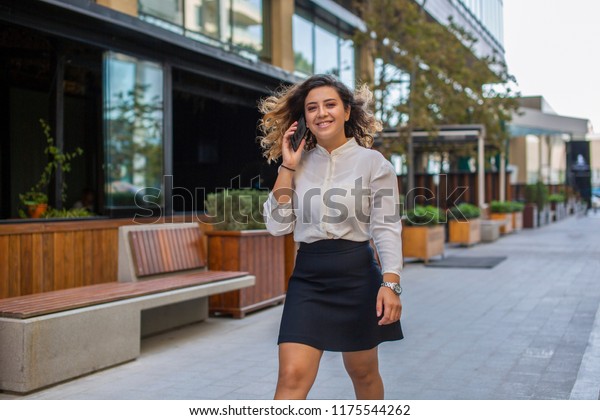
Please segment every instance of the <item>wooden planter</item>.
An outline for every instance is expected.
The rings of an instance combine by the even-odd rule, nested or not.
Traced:
[[[538,226],[542,226],[546,225],[550,223],[551,219],[550,207],[547,205],[543,207],[545,208],[539,209],[538,207]]]
[[[526,204],[523,211],[523,228],[534,228],[538,227],[538,216],[537,205],[533,204]]]
[[[515,232],[518,231],[522,230],[523,226],[523,212],[513,212],[512,215],[512,227]]]
[[[566,217],[567,213],[567,211],[565,203],[561,202],[552,202],[550,203],[551,209],[552,221],[557,221],[561,220]]]
[[[118,228],[122,226],[144,223],[187,222],[198,220],[189,216],[175,216],[167,218],[139,219],[77,219],[56,221],[45,219],[32,220],[24,223],[0,223],[0,298],[18,297],[34,293],[53,291],[89,285],[116,282],[118,270]],[[199,223],[201,230],[210,225],[206,223]]]
[[[512,213],[490,213],[490,219],[498,221],[503,222],[500,228],[500,234],[506,234],[513,232],[513,226]]]
[[[256,282],[255,286],[217,295],[211,296],[209,306],[210,314],[229,314],[236,318],[243,318],[247,313],[282,302],[285,297],[285,249],[283,236],[274,237],[265,230],[248,230],[246,231],[215,231],[207,232],[208,240],[208,268],[212,270],[223,270],[246,271],[256,276]]]
[[[402,248],[404,257],[423,259],[426,263],[431,257],[444,254],[444,246],[445,228],[441,225],[436,226],[403,226],[402,231]]]
[[[454,220],[449,220],[449,242],[464,245],[471,245],[479,243],[481,240],[481,227],[480,218],[460,221]]]

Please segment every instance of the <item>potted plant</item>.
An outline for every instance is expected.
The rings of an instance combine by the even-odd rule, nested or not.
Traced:
[[[549,210],[547,209],[548,191],[548,187],[540,181],[536,183],[527,185],[526,188],[525,195],[526,203],[523,210],[523,226],[526,228],[533,228],[541,226],[543,224],[547,223],[548,214]]]
[[[502,223],[500,227],[500,234],[506,234],[513,232],[512,207],[511,202],[504,201],[492,201],[490,204],[490,219],[498,221]]]
[[[549,204],[550,202],[551,217],[553,221],[557,221],[565,217],[566,213],[565,200],[566,202],[565,195],[561,193],[549,194],[548,198]]]
[[[481,229],[480,216],[481,212],[478,206],[467,203],[462,203],[448,210],[450,214],[449,223],[449,242],[464,245],[472,245],[481,242]]]
[[[408,211],[403,219],[402,240],[402,244],[403,256],[421,259],[427,262],[432,256],[443,255],[444,251],[445,235],[445,230],[442,224],[446,221],[445,214],[439,208],[432,206],[417,206]]]
[[[20,216],[23,218],[29,217],[32,218],[38,218],[42,217],[47,210],[48,206],[48,196],[44,193],[42,193],[33,189],[23,194],[19,194],[19,198],[23,206],[27,207],[27,214],[24,213],[23,210],[19,210]]]
[[[518,231],[522,230],[523,226],[523,216],[524,204],[516,201],[511,201],[510,206],[512,213],[512,227],[514,231]]]
[[[242,318],[249,312],[282,302],[285,297],[285,275],[284,236],[273,236],[266,230],[261,212],[268,193],[263,190],[241,189],[239,190],[224,190],[208,195],[206,201],[206,209],[212,224],[212,229],[207,232],[208,269],[215,270],[247,271],[256,276],[255,286],[210,297],[210,313],[215,314],[229,314],[236,318]]]
[[[27,208],[28,214],[24,214],[23,210],[19,210],[20,216],[24,218],[28,217],[35,218],[41,217],[49,211],[47,190],[53,175],[59,168],[63,173],[67,173],[71,171],[70,161],[77,156],[83,154],[83,150],[79,147],[73,152],[65,153],[59,148],[55,146],[53,137],[51,135],[51,129],[48,123],[41,118],[39,121],[46,139],[46,146],[43,153],[47,156],[47,162],[42,172],[38,181],[30,190],[23,194],[19,194],[19,198],[23,206]],[[66,199],[67,183],[63,180],[60,192],[64,202]]]
[[[534,186],[535,195],[534,196],[535,202],[538,210],[537,215],[537,219],[538,227],[549,223],[550,219],[550,210],[548,206],[549,190],[547,186],[543,183],[538,181]]]

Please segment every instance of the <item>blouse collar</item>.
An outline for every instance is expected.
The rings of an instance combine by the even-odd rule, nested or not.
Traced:
[[[353,148],[359,146],[354,138],[349,138],[344,144],[340,146],[335,149],[330,153],[324,148],[317,143],[316,145],[316,149],[318,150],[322,153],[333,156],[343,154],[345,151],[353,149]]]

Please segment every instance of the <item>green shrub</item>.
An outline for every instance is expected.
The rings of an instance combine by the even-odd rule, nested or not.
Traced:
[[[409,226],[431,226],[446,222],[445,212],[436,207],[428,205],[429,206],[422,206],[417,205],[413,209],[409,210],[406,214],[405,224]]]
[[[548,202],[548,196],[549,192],[547,186],[541,182],[537,182],[536,184],[531,184],[526,186],[525,196],[527,203],[535,203],[539,209],[543,209]]]
[[[44,213],[43,217],[48,219],[49,218],[73,218],[90,217],[95,215],[86,209],[82,208],[72,209],[65,209],[59,210],[54,208],[50,208]]]
[[[548,201],[552,203],[560,203],[565,202],[565,195],[561,193],[556,193],[554,194],[550,194],[548,198]]]
[[[492,213],[511,213],[512,211],[512,207],[510,202],[504,201],[492,201],[490,204],[490,209]]]
[[[460,221],[478,218],[481,213],[480,208],[474,205],[467,203],[463,203],[451,208],[449,211],[452,216],[458,221]]]
[[[522,212],[524,208],[524,204],[520,202],[515,201],[511,201],[510,203],[510,207],[512,212]]]
[[[263,205],[268,197],[268,192],[264,190],[246,189],[235,190],[225,190],[214,193],[208,194],[205,204],[207,215],[213,218],[214,226],[215,230],[249,230],[264,229],[265,227],[262,211]]]

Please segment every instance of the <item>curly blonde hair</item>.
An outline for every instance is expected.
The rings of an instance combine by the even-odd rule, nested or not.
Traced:
[[[371,148],[376,133],[382,130],[382,125],[369,108],[373,99],[373,94],[366,85],[362,85],[353,92],[343,83],[331,75],[314,75],[300,83],[290,86],[281,87],[271,96],[260,100],[258,108],[262,116],[258,127],[262,135],[257,138],[263,150],[263,154],[267,159],[269,163],[278,159],[282,154],[282,143],[284,134],[293,122],[298,120],[304,112],[304,101],[309,92],[313,89],[327,86],[336,89],[346,109],[350,108],[350,118],[345,124],[345,134],[347,138],[354,137],[358,144],[366,148]],[[312,150],[316,145],[316,137],[309,131],[305,145],[305,150]]]

